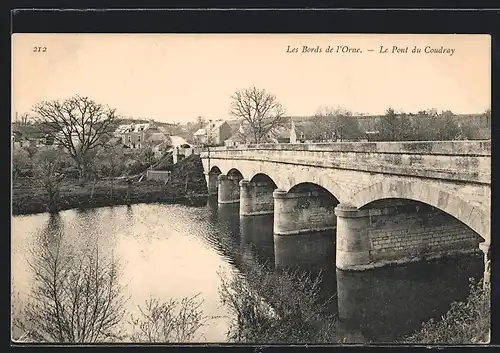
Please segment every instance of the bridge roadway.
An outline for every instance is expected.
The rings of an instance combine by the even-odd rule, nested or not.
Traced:
[[[471,251],[480,248],[485,254],[485,264],[489,266],[491,178],[491,141],[386,142],[368,142],[301,144],[267,144],[209,148],[200,153],[210,194],[218,193],[219,204],[239,202],[241,217],[269,213],[273,213],[275,242],[279,243],[281,238],[318,231],[330,231],[335,242],[337,267],[346,270],[362,270],[396,262],[398,263]]]

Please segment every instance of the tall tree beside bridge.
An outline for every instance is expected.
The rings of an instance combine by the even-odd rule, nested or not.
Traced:
[[[378,126],[379,136],[382,141],[395,141],[399,140],[399,129],[400,125],[398,120],[399,120],[394,109],[390,107],[386,110],[384,117],[383,115],[378,122]]]
[[[34,120],[38,123],[39,128],[57,144],[66,150],[74,161],[80,173],[80,177],[86,177],[85,165],[87,155],[92,150],[106,142],[111,135],[113,126],[116,119],[115,110],[97,103],[87,97],[76,95],[64,100],[60,100],[44,101],[34,106],[33,110],[35,114]]]
[[[238,118],[244,127],[245,141],[255,143],[260,143],[267,137],[277,132],[279,128],[284,126],[286,122],[285,114],[285,110],[277,100],[276,96],[268,92],[264,89],[259,89],[255,87],[251,87],[246,89],[236,91],[231,97],[230,114]]]
[[[310,121],[313,139],[318,141],[331,140],[356,140],[362,137],[363,134],[360,128],[358,120],[352,116],[351,112],[341,107],[332,108],[332,107],[325,106],[318,109],[316,113]]]

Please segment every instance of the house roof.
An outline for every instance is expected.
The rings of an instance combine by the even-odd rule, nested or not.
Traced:
[[[139,124],[133,124],[133,132],[137,132],[144,131],[148,130],[151,125],[150,123],[143,123]]]
[[[231,129],[231,134],[234,134],[239,130],[240,126],[240,121],[238,120],[226,120]]]
[[[145,138],[148,141],[162,141],[166,139],[166,137],[164,133],[160,132],[153,132],[149,133],[149,131]]]
[[[275,138],[290,138],[290,134],[291,132],[289,128],[287,127],[281,127],[277,129],[274,134],[273,134]]]
[[[209,124],[207,124],[210,129],[214,129],[218,128],[227,122],[224,120],[219,119],[214,121],[209,121]]]
[[[295,127],[298,139],[299,137],[300,139],[300,133],[303,133],[305,139],[311,139],[313,135],[313,129],[311,125],[307,124],[296,124]]]
[[[245,142],[243,138],[240,134],[236,133],[237,134],[234,134],[229,138],[225,141],[243,142]]]
[[[200,128],[202,129],[198,129],[194,134],[194,136],[199,136],[206,135],[206,129]]]
[[[117,137],[113,137],[107,142],[112,145],[117,145],[121,143],[121,138]]]
[[[186,140],[183,137],[175,135],[170,137],[172,146],[180,146],[184,144],[188,144]]]
[[[132,128],[132,124],[122,124],[117,127],[115,131],[117,133],[124,133],[128,131]]]

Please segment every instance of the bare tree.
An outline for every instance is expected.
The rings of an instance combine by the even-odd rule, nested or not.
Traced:
[[[26,171],[31,171],[33,167],[32,159],[29,154],[25,149],[21,148],[14,148],[12,155],[12,172],[14,179],[20,176]]]
[[[353,140],[359,139],[362,135],[358,120],[353,117],[351,112],[339,106],[335,108],[326,106],[319,108],[315,115],[311,120],[313,136],[315,140],[336,140],[355,139]]]
[[[32,259],[28,263],[34,277],[34,285],[29,299],[25,305],[21,314],[14,321],[16,326],[20,328],[34,340],[40,342],[93,343],[112,339],[115,335],[124,315],[123,305],[125,301],[119,281],[118,263],[114,257],[101,254],[99,244],[93,239],[87,239],[83,246],[70,245],[65,239],[63,231],[47,231],[39,237],[38,242],[30,251]]]
[[[21,113],[20,120],[20,124],[23,125],[27,125],[30,120],[30,117],[28,113],[23,113],[22,115]]]
[[[286,122],[285,111],[281,104],[277,101],[276,96],[263,89],[259,89],[255,87],[251,87],[246,89],[236,91],[231,97],[230,114],[238,118],[245,127],[245,130],[251,138],[251,142],[255,143],[259,143],[268,136],[275,133],[277,129],[283,126]]]
[[[113,198],[114,188],[114,183],[115,177],[122,173],[125,167],[125,158],[122,146],[105,144],[105,148],[98,151],[98,159],[100,162],[99,168],[102,174],[103,174],[110,178],[111,183],[110,186],[110,197]]]
[[[138,308],[141,315],[137,318],[131,315],[132,333],[131,338],[133,342],[164,343],[184,343],[192,341],[198,331],[210,318],[204,316],[200,308],[203,302],[195,296],[187,298],[183,298],[180,302],[176,300],[172,299],[167,302],[163,302],[153,297],[147,300],[144,307],[140,306]]]
[[[51,101],[44,101],[34,106],[33,110],[36,115],[34,119],[42,131],[65,149],[71,156],[75,162],[81,177],[85,177],[85,158],[88,152],[105,142],[107,138],[111,135],[111,129],[116,119],[115,110],[97,103],[89,98],[77,95],[62,101],[55,100]]]
[[[325,106],[318,109],[315,114],[310,121],[312,138],[317,141],[333,140],[336,139],[336,135],[337,121],[334,110],[329,107]]]
[[[62,173],[63,161],[63,155],[53,150],[39,150],[34,156],[33,160],[35,178],[41,185],[47,193],[48,197],[48,210],[52,213],[58,211],[59,202],[60,185],[64,178]]]

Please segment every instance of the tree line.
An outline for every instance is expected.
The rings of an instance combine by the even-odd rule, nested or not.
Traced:
[[[383,116],[375,117],[374,131],[369,135],[360,127],[359,119],[348,110],[339,106],[324,106],[319,108],[313,116],[304,123],[308,128],[309,138],[314,141],[336,141],[369,139],[377,141],[438,140],[473,139],[475,127],[467,123],[461,124],[452,111],[445,111],[440,114],[431,110],[414,113],[397,112],[392,108],[388,108]],[[116,110],[98,103],[87,97],[76,95],[64,100],[43,101],[33,107],[34,115],[32,119],[41,132],[60,147],[70,157],[82,179],[88,178],[91,173],[88,169],[97,149],[111,149],[109,142],[119,119]],[[257,143],[268,142],[270,138],[277,136],[282,129],[290,129],[290,121],[286,116],[286,110],[274,94],[263,89],[253,86],[248,88],[235,91],[230,97],[229,114],[240,122],[240,128],[236,134],[245,143]],[[193,129],[204,127],[205,121],[200,115],[195,123],[186,124],[186,128]],[[489,127],[491,120],[491,109],[483,113]]]
[[[388,108],[383,116],[371,118],[375,119],[374,130],[368,133],[360,126],[359,119],[350,111],[340,106],[323,106],[318,109],[311,119],[303,123],[309,132],[308,139],[318,142],[325,141],[357,141],[367,139],[373,141],[428,141],[473,139],[478,126],[466,122],[460,123],[455,114],[448,110],[439,114],[434,110],[420,111],[416,113],[397,112],[392,108]],[[291,129],[291,122],[286,116],[286,110],[279,102],[275,95],[265,90],[254,87],[236,91],[231,97],[229,114],[239,120],[241,126],[237,134],[244,143],[260,143],[269,141],[269,138],[276,137],[281,129]],[[486,126],[491,126],[491,110],[487,109],[482,115],[486,120]]]

